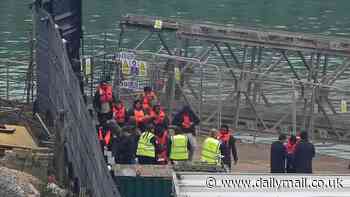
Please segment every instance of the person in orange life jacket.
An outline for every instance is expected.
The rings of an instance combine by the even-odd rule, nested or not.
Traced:
[[[163,129],[167,129],[169,122],[169,121],[164,111],[161,107],[160,104],[156,104],[153,108],[153,109],[150,114],[150,116],[152,120],[154,125],[159,125],[163,127],[165,128]]]
[[[298,142],[298,141],[295,135],[291,135],[288,141],[285,145],[287,152],[287,167],[286,169],[287,173],[295,173],[294,155],[295,149]]]
[[[174,125],[181,127],[183,132],[186,133],[193,133],[191,134],[195,135],[195,126],[199,124],[200,120],[199,119],[192,110],[189,106],[184,106],[181,111],[174,115],[173,124]]]
[[[199,124],[200,122],[199,118],[198,118],[189,106],[184,106],[182,109],[182,110],[175,114],[174,118],[173,119],[172,124],[177,126],[181,128],[184,133],[189,139],[191,143],[192,147],[192,153],[190,153],[190,160],[192,160],[194,151],[197,147],[197,142],[195,137],[194,137],[196,134],[195,130],[195,126]]]
[[[154,91],[152,91],[152,88],[148,86],[146,86],[145,88],[144,86],[144,91],[142,95],[141,96],[142,106],[144,110],[151,110],[152,108],[152,102],[156,102],[157,101],[157,97]]]
[[[117,100],[113,105],[113,116],[117,124],[121,127],[123,127],[128,120],[127,121],[128,116],[127,115],[127,111],[123,103],[124,102]]]
[[[94,98],[93,103],[94,108],[97,113],[98,119],[100,123],[100,124],[104,124],[107,120],[109,120],[113,118],[112,105],[114,98],[112,90],[112,86],[105,81],[105,80],[100,82],[99,86],[97,86]]]
[[[154,126],[151,124],[145,124],[144,127],[144,132],[138,137],[137,142],[138,140],[138,145],[137,149],[136,154],[138,161],[139,164],[143,164],[145,165],[149,164],[152,165],[157,164],[157,152],[159,152],[159,148],[157,140],[155,135],[154,134]],[[146,142],[146,144],[151,143],[154,148],[154,154],[151,156],[143,156],[146,151],[148,155],[150,146],[145,149],[141,147],[143,146],[141,144],[145,145]]]
[[[107,151],[109,148],[111,143],[112,135],[112,131],[111,129],[107,127],[99,126],[98,129],[98,139],[100,143],[102,151],[106,149]]]
[[[168,148],[167,153],[167,157],[170,158],[171,150],[172,152],[172,142],[173,144],[171,137],[169,137],[167,146]],[[193,153],[193,149],[194,150],[190,140],[191,139],[187,138],[187,147],[186,147],[189,154],[190,155],[194,154]],[[181,128],[176,126],[174,129],[175,133],[174,132],[174,136],[179,135],[180,135],[184,134]],[[172,161],[170,162],[173,164],[176,162]]]
[[[137,126],[140,130],[144,131],[144,124],[147,123],[149,118],[144,111],[142,107],[141,101],[139,100],[135,100],[133,106],[133,108],[128,112],[128,116],[132,118],[135,122]]]
[[[222,150],[221,150],[223,158],[222,159],[223,164],[227,166],[231,171],[231,153],[233,156],[234,164],[236,165],[238,161],[238,157],[236,145],[235,146],[236,139],[234,138],[230,132],[229,127],[226,125],[222,125],[217,135],[217,139],[221,142],[222,148]]]
[[[168,148],[167,144],[168,146],[169,133],[167,128],[160,124],[154,126],[155,128],[155,132],[156,140],[158,145],[157,156],[157,160],[158,164],[162,165],[166,165],[168,162],[168,153],[167,155]]]

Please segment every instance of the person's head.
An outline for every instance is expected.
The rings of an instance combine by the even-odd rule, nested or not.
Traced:
[[[141,109],[142,107],[141,101],[138,99],[139,100],[135,100],[134,103],[133,107],[136,109]]]
[[[291,135],[289,139],[289,142],[292,144],[296,144],[297,140],[296,136],[295,135]]]
[[[109,83],[105,80],[101,80],[100,83],[101,86],[104,86],[108,84]]]
[[[148,86],[144,87],[144,92],[146,93],[150,93],[152,90],[152,88]]]
[[[117,108],[121,108],[123,105],[122,101],[121,100],[117,100],[115,101],[115,105]]]
[[[305,131],[304,131],[300,133],[300,136],[301,140],[307,141],[308,139],[308,133]]]
[[[174,129],[175,135],[183,134],[183,131],[181,127],[176,126]]]
[[[184,105],[182,112],[186,114],[189,114],[191,110],[190,106],[186,105],[185,107]]]
[[[285,134],[280,134],[278,140],[282,142],[285,142],[287,138]]]
[[[144,126],[145,132],[148,132],[155,133],[154,130],[154,125],[150,124],[145,124]]]
[[[222,125],[220,128],[220,132],[224,133],[228,133],[229,132],[229,128],[228,125]]]
[[[159,113],[161,111],[161,107],[160,104],[156,104],[153,108],[153,110],[157,113]]]
[[[217,136],[217,130],[213,128],[213,129],[210,130],[210,137],[216,138]]]
[[[162,134],[165,129],[165,128],[161,125],[158,124],[154,126],[154,128],[155,134],[159,135]]]

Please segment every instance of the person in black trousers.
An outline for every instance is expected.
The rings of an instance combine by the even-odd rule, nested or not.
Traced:
[[[231,172],[231,154],[232,154],[234,162],[235,166],[236,165],[238,161],[238,157],[236,145],[235,146],[236,140],[232,135],[228,126],[229,125],[222,125],[218,133],[217,139],[221,142],[221,145],[222,149],[221,149],[223,157],[222,160],[223,164],[227,166]]]
[[[315,155],[315,148],[313,144],[308,141],[308,133],[306,132],[302,132],[300,135],[301,140],[300,141],[297,145],[295,151],[295,167],[296,173],[312,173],[312,160]]]
[[[286,161],[287,151],[285,145],[284,147],[284,143],[286,140],[286,136],[285,134],[281,134],[276,142],[272,143],[271,148],[271,156],[270,161],[271,173],[285,173],[286,171]]]

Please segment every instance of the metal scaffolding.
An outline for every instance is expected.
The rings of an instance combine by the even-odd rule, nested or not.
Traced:
[[[192,106],[202,119],[202,129],[219,126],[223,122],[231,124],[236,128],[270,132],[285,132],[294,133],[298,131],[305,130],[311,133],[313,137],[342,140],[348,140],[350,135],[347,131],[350,126],[346,122],[349,116],[347,112],[346,102],[349,98],[349,93],[336,83],[342,81],[350,64],[350,39],[324,37],[307,34],[243,27],[236,25],[222,25],[144,16],[126,15],[120,22],[121,30],[118,44],[120,51],[132,51],[140,58],[148,55],[147,60],[157,62],[164,71],[163,76],[166,80],[166,87],[164,92],[167,109],[172,112],[176,102],[184,102]],[[124,42],[130,36],[129,32],[145,35],[138,43]],[[174,78],[175,69],[180,69],[181,80],[177,82]],[[158,43],[158,47],[144,48],[148,42]],[[117,79],[114,84],[120,85]],[[345,104],[340,109],[340,103]],[[213,94],[212,89],[216,90]]]

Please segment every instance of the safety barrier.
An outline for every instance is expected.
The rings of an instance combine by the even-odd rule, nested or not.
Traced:
[[[36,60],[37,62],[38,87],[38,104],[41,112],[45,113],[47,119],[51,119],[52,125],[48,125],[56,129],[56,138],[62,139],[65,155],[65,164],[69,177],[74,183],[76,192],[85,191],[89,196],[100,197],[113,197],[120,195],[111,177],[104,160],[97,137],[96,131],[81,92],[79,82],[72,68],[70,60],[67,55],[66,40],[62,38],[59,27],[51,16],[38,4],[35,9],[37,40]]]

